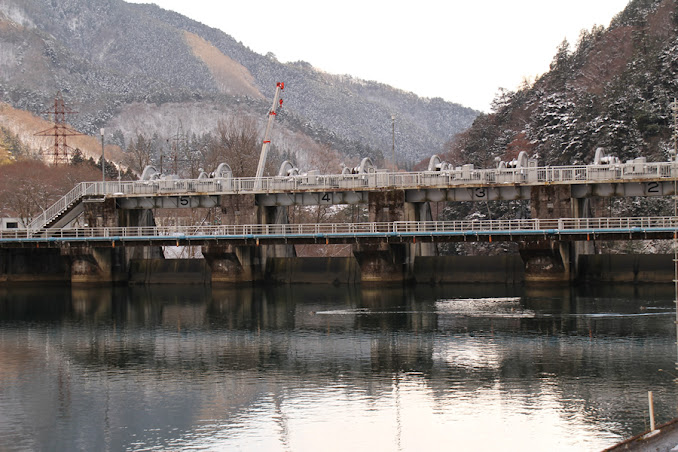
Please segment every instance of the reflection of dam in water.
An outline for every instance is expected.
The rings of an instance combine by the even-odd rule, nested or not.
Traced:
[[[667,379],[657,368],[672,368],[675,357],[671,296],[650,287],[583,294],[568,288],[538,293],[506,288],[500,296],[490,296],[496,288],[456,288],[452,294],[429,288],[415,291],[368,291],[303,287],[261,291],[252,289],[219,291],[191,287],[181,290],[115,289],[54,292],[51,300],[40,294],[0,293],[0,355],[7,357],[0,381],[23,381],[24,390],[42,396],[45,413],[68,412],[73,437],[80,425],[106,424],[114,432],[118,426],[127,425],[111,444],[104,435],[96,440],[101,447],[138,443],[139,447],[160,442],[171,448],[171,438],[159,440],[152,431],[171,425],[176,429],[175,441],[195,431],[197,422],[205,432],[218,433],[224,424],[244,422],[266,423],[265,418],[308,397],[323,399],[328,393],[355,404],[393,402],[398,386],[421,404],[430,404],[445,412],[470,399],[479,411],[500,402],[507,412],[520,411],[542,413],[547,408],[582,423],[614,423],[621,414],[635,411],[637,400],[646,397],[647,385]],[[21,436],[22,429],[45,429],[45,435],[58,435],[57,426],[20,404],[3,405],[4,417],[27,423],[12,435]],[[658,412],[673,405],[674,395],[657,390]],[[282,432],[285,416],[277,417]]]

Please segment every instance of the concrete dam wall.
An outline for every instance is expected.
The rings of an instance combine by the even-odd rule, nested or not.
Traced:
[[[520,284],[524,282],[524,263],[519,255],[507,254],[495,256],[457,256],[417,257],[413,267],[412,280],[419,284],[494,283],[507,284]],[[672,283],[674,276],[673,255],[581,255],[578,260],[575,282]],[[360,284],[360,267],[355,257],[335,258],[312,257],[306,258],[268,258],[262,282],[276,284]],[[41,282],[70,283],[76,266],[73,259],[56,249],[16,249],[0,251],[0,284]],[[211,268],[204,259],[131,259],[114,281],[132,284],[211,284]]]
[[[417,283],[430,284],[471,283],[489,283],[518,284],[523,282],[523,266],[520,256],[505,255],[503,256],[474,256],[466,257],[454,256],[417,258],[414,267],[414,278]],[[267,261],[265,283],[282,284],[360,284],[360,268],[356,259],[352,257],[333,258],[313,257],[304,258],[272,258]],[[150,284],[193,283],[202,284],[210,281],[209,267],[203,260],[140,260],[132,262],[129,280],[131,284]]]

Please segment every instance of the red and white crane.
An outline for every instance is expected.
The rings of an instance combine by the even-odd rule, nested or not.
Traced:
[[[281,93],[284,89],[284,82],[278,82],[276,85],[276,90],[272,106],[269,112],[269,117],[265,131],[263,143],[257,170],[256,175],[257,180],[256,184],[260,187],[267,156],[268,150],[270,143],[270,134],[273,120],[276,115],[276,110],[278,107],[282,107],[283,101],[281,97]]]

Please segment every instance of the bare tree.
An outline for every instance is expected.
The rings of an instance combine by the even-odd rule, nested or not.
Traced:
[[[256,122],[253,118],[242,116],[232,116],[226,120],[219,121],[215,137],[209,146],[207,167],[215,167],[222,162],[228,163],[232,170],[234,177],[255,177],[262,143],[257,128]],[[266,167],[268,175],[273,174],[273,165],[269,162]]]
[[[38,214],[50,206],[74,187],[77,183],[88,180],[96,180],[100,173],[93,167],[86,165],[73,166],[69,165],[49,166],[39,160],[23,160],[16,163],[0,166],[0,215],[20,218],[22,223],[26,225]]]
[[[151,163],[153,151],[152,141],[141,134],[137,134],[136,139],[134,139],[128,144],[125,162],[131,169],[140,174],[142,173],[145,167]]]

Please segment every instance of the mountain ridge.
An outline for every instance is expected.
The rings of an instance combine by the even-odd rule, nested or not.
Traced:
[[[327,74],[304,62],[280,63],[274,57],[257,54],[224,32],[151,4],[131,4],[118,0],[5,0],[0,6],[0,43],[4,44],[0,57],[0,90],[3,102],[37,114],[46,110],[56,91],[61,90],[66,101],[76,105],[80,115],[73,118],[73,125],[85,133],[95,135],[101,127],[109,128],[125,106],[140,102],[158,105],[200,101],[221,105],[225,116],[244,110],[264,119],[277,82],[285,81],[283,127],[291,127],[336,148],[344,155],[366,154],[379,160],[389,156],[392,144],[392,115],[396,116],[396,150],[400,162],[410,162],[441,151],[444,143],[471,123],[478,112],[440,99],[427,99],[386,85],[345,76]],[[130,130],[118,130],[127,143],[135,133]],[[187,118],[167,118],[180,122],[192,122]],[[157,131],[147,130],[149,137]]]

